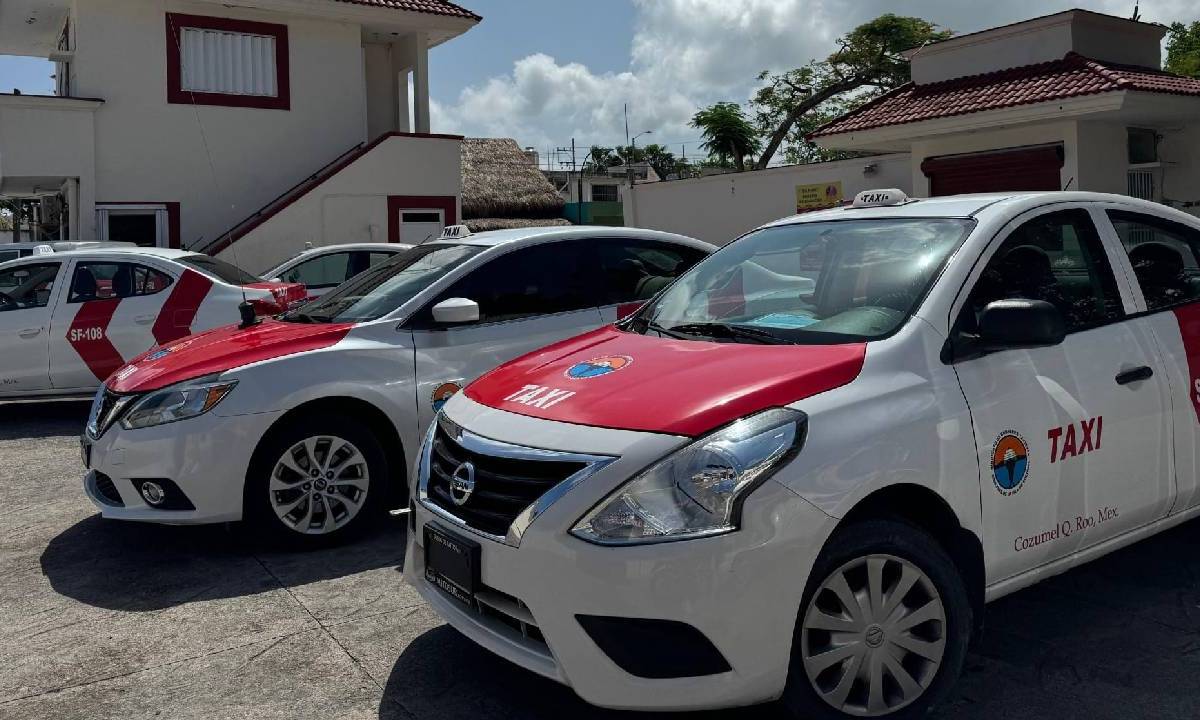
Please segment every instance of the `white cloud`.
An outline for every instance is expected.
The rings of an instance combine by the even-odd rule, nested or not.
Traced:
[[[1127,17],[1133,8],[1130,0],[1009,0],[1003,3],[950,0],[634,0],[636,12],[628,70],[615,73],[595,73],[585,66],[536,53],[517,61],[509,72],[464,89],[452,103],[432,103],[433,128],[476,136],[505,136],[540,149],[564,145],[574,136],[582,145],[624,143],[624,103],[630,104],[630,131],[654,130],[654,135],[644,141],[684,141],[699,135],[687,123],[697,109],[718,100],[746,101],[753,92],[758,71],[791,69],[830,52],[838,35],[886,11],[923,17],[957,32],[968,32],[1041,15],[1081,4],[1099,11]],[[1200,9],[1192,0],[1153,0],[1142,3],[1143,20],[1164,22],[1197,19]]]

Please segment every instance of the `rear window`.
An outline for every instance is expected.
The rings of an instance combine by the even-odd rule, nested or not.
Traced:
[[[235,285],[244,285],[257,283],[263,280],[225,261],[206,255],[195,254],[181,257],[176,260],[182,264],[225,283]]]

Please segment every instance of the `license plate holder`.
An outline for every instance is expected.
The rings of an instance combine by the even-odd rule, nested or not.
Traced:
[[[480,565],[481,547],[479,543],[432,525],[425,525],[423,529],[426,580],[448,596],[469,606],[473,605],[475,595],[480,584]]]

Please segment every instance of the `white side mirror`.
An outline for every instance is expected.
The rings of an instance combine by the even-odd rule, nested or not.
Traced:
[[[268,282],[273,283],[282,283],[283,281],[281,277],[274,277],[270,279],[269,278]]]
[[[465,298],[449,298],[433,306],[432,313],[434,321],[440,323],[468,323],[478,321],[480,316],[479,306],[475,301]]]

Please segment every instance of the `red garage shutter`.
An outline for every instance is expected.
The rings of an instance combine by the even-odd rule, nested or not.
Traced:
[[[1060,171],[1063,165],[1063,148],[1058,145],[1021,148],[991,152],[926,158],[922,163],[921,170],[930,180],[930,196],[939,196],[968,193],[1020,191],[1050,191],[1063,189]]]

